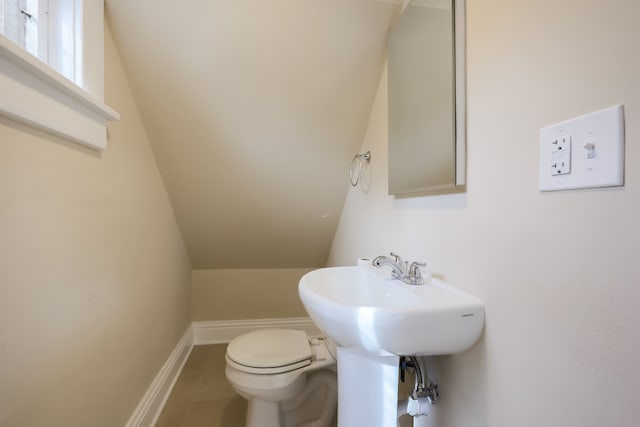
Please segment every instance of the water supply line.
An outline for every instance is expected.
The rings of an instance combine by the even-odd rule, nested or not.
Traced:
[[[404,382],[405,371],[410,370],[413,372],[415,381],[414,386],[408,398],[398,403],[398,427],[400,427],[399,417],[407,414],[414,417],[414,427],[423,424],[424,419],[428,415],[430,405],[435,404],[439,396],[438,385],[432,382],[428,377],[426,367],[416,356],[402,356],[400,359],[400,379]]]

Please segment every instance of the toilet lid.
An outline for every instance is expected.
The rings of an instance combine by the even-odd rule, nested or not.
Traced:
[[[250,332],[242,335],[231,341],[227,348],[227,354],[228,358],[240,365],[256,368],[275,368],[299,363],[310,360],[312,354],[306,333],[302,331],[278,329],[266,329]]]

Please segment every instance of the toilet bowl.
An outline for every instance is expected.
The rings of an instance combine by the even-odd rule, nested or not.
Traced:
[[[325,338],[308,337],[305,332],[295,330],[277,329],[266,329],[246,333],[232,340],[227,348],[225,373],[229,382],[238,393],[248,400],[246,427],[328,427],[332,421],[337,401],[337,384],[335,350],[335,345]]]

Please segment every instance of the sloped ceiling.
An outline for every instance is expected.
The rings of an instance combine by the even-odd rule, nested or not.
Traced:
[[[107,17],[147,131],[194,268],[254,268],[317,267],[325,264],[349,185],[348,168],[363,139],[371,107],[384,62],[387,30],[399,6],[386,0],[106,0]]]

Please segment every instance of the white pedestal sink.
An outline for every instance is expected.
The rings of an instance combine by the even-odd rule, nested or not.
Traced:
[[[484,323],[484,305],[479,299],[439,280],[434,279],[428,284],[413,286],[384,276],[385,272],[366,267],[356,266],[319,269],[305,274],[299,282],[299,295],[307,311],[318,327],[338,345],[338,427],[352,427],[356,426],[383,427],[395,426],[397,421],[397,405],[398,361],[400,355],[440,355],[457,353],[468,349],[479,339]]]

